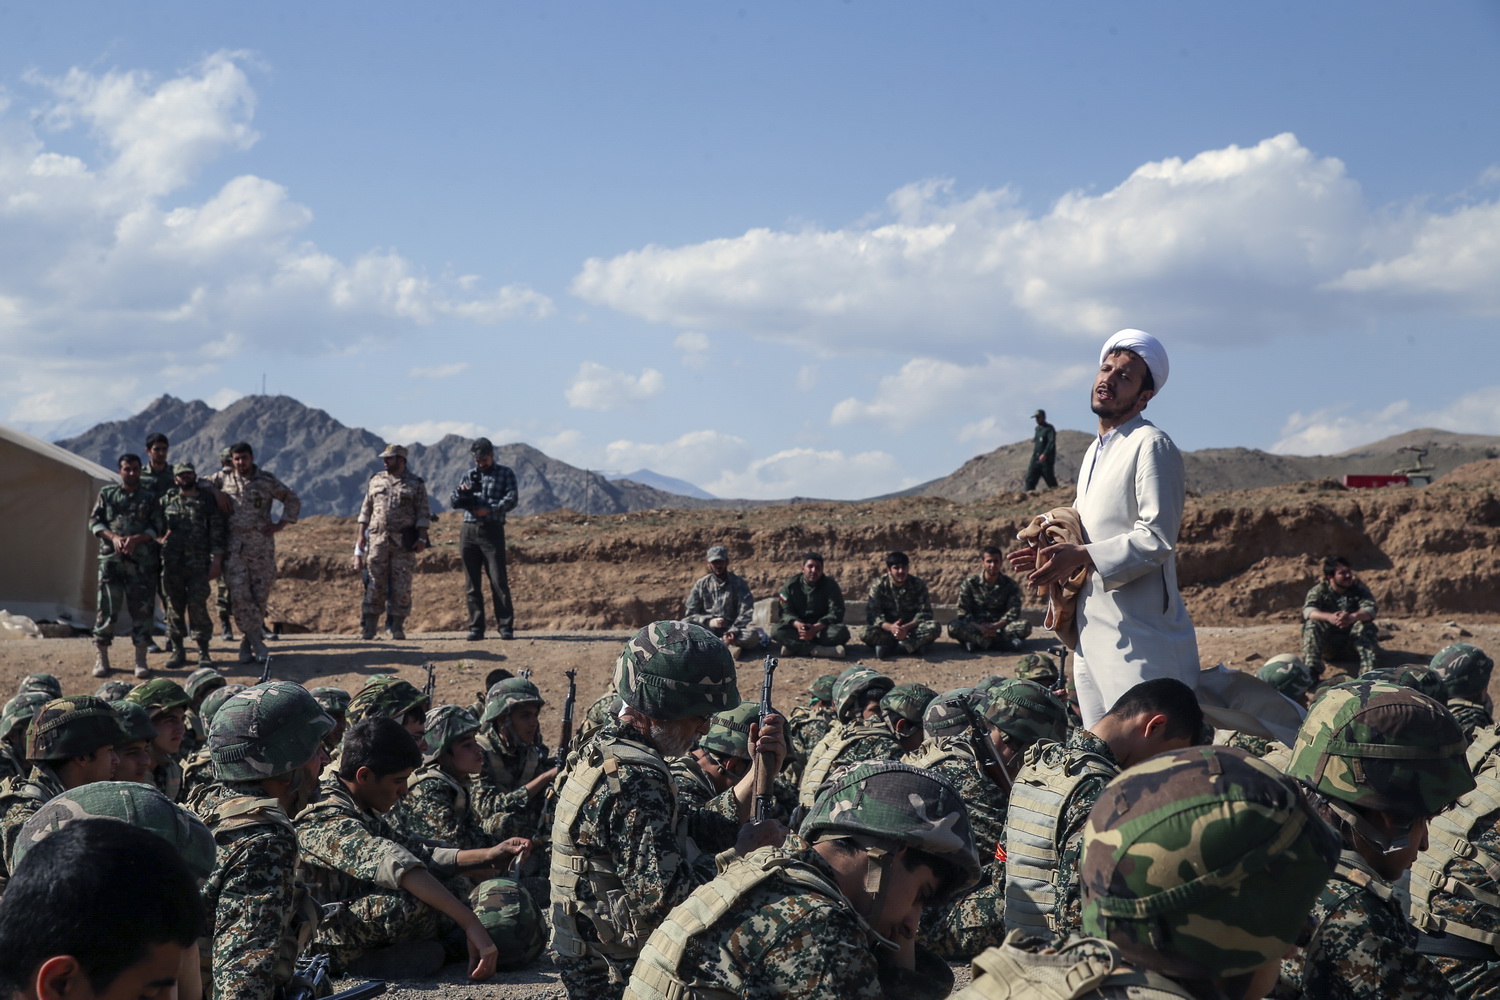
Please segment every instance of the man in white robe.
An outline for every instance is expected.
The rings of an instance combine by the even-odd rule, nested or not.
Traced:
[[[1088,542],[1081,545],[1058,544],[1039,549],[1024,548],[1010,554],[1012,567],[1029,572],[1028,581],[1039,588],[1067,578],[1082,566],[1090,571],[1077,599],[1079,646],[1074,664],[1080,711],[1085,727],[1095,724],[1124,692],[1143,680],[1170,676],[1196,688],[1199,671],[1196,635],[1177,584],[1175,551],[1186,498],[1183,458],[1169,437],[1141,415],[1148,403],[1164,385],[1169,369],[1165,350],[1157,339],[1139,330],[1121,330],[1106,341],[1091,392],[1091,408],[1098,418],[1099,437],[1091,444],[1080,466],[1076,507]]]

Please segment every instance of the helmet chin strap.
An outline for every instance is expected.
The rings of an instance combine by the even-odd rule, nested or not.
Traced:
[[[889,867],[896,855],[886,846],[876,843],[865,845],[865,866],[864,888],[870,897],[869,911],[865,916],[880,946],[891,951],[899,951],[899,945],[886,937],[873,927],[873,923],[883,910],[883,904],[890,882],[885,876]]]
[[[1327,802],[1330,809],[1348,826],[1351,831],[1369,843],[1383,854],[1389,855],[1408,849],[1411,845],[1412,823],[1394,834],[1389,834],[1377,827],[1362,813],[1328,797]]]

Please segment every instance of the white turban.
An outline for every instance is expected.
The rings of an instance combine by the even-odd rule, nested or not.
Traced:
[[[1140,356],[1150,371],[1155,384],[1155,391],[1159,393],[1166,383],[1170,368],[1166,351],[1158,339],[1146,332],[1133,329],[1123,329],[1112,335],[1105,343],[1101,351],[1100,360],[1101,366],[1111,352],[1119,350],[1129,350]]]

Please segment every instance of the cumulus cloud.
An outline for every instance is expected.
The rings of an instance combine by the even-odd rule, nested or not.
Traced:
[[[414,367],[409,370],[409,376],[414,378],[441,379],[453,377],[467,370],[469,366],[468,362],[457,362],[445,365],[426,367]]]
[[[707,367],[709,361],[708,352],[710,345],[710,338],[701,332],[687,331],[678,335],[674,340],[674,346],[683,353],[681,359],[682,364],[691,368],[700,369]]]
[[[661,393],[666,385],[662,372],[647,367],[638,376],[608,368],[595,362],[583,362],[564,393],[569,405],[575,408],[602,411],[618,410],[644,401]]]
[[[756,499],[773,499],[797,496],[831,499],[857,499],[896,491],[917,484],[920,480],[903,475],[895,458],[886,452],[876,451],[847,454],[841,451],[795,448],[781,451],[764,458],[754,460],[742,471],[725,473],[711,482],[703,484],[703,488],[716,496]]]
[[[1335,454],[1416,428],[1429,427],[1464,433],[1500,435],[1500,384],[1471,391],[1436,409],[1415,406],[1408,400],[1398,400],[1378,409],[1356,410],[1348,406],[1337,406],[1304,413],[1293,413],[1283,426],[1281,439],[1271,448],[1272,452],[1302,455]]]
[[[492,442],[498,445],[521,440],[521,432],[510,428],[492,428],[475,422],[430,420],[399,425],[388,425],[377,428],[377,432],[388,442],[407,444],[419,443],[432,444],[451,434],[466,438],[488,437]]]
[[[951,416],[956,407],[967,410],[1002,410],[1017,427],[1024,427],[1024,417],[1035,409],[1026,399],[1056,389],[1081,385],[1090,366],[1055,366],[1040,358],[991,356],[981,365],[966,366],[931,358],[915,358],[905,363],[897,373],[883,377],[872,400],[865,401],[849,397],[834,405],[829,422],[835,426],[871,421],[898,432],[940,416]],[[994,429],[993,416],[985,426]]]
[[[1395,294],[1427,308],[1489,314],[1500,295],[1496,202],[1469,204],[1441,214],[1421,207],[1389,212],[1370,207],[1341,160],[1316,155],[1286,133],[1248,147],[1235,146],[1147,163],[1103,193],[1071,192],[1041,212],[1028,211],[1007,187],[961,195],[950,180],[924,181],[894,191],[877,219],[840,228],[763,229],[677,248],[652,245],[611,258],[590,258],[572,282],[575,295],[649,320],[702,330],[742,330],[763,338],[801,341],[827,352],[908,351],[918,343],[926,353],[953,356],[974,346],[1044,334],[1089,338],[1134,324],[1177,339],[1210,342],[1313,333],[1378,314]]]
[[[672,441],[661,443],[644,443],[620,439],[606,445],[604,465],[626,472],[646,467],[659,473],[697,483],[730,474],[730,470],[743,469],[752,457],[750,446],[744,439],[712,430],[700,430],[687,433]]]

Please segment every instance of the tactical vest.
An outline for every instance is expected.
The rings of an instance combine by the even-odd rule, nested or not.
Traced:
[[[682,977],[680,968],[689,940],[706,931],[735,908],[748,893],[773,876],[791,884],[800,891],[827,897],[855,912],[836,885],[810,865],[801,862],[783,850],[766,849],[730,864],[716,879],[696,889],[681,905],[675,907],[642,947],[625,992],[625,1000],[733,1000],[744,994],[741,981],[718,987],[690,982]],[[862,928],[869,929],[867,924],[855,914]]]
[[[944,737],[937,739],[929,739],[914,751],[902,759],[913,766],[930,769],[948,760],[960,760],[974,766],[976,759],[967,737]]]
[[[446,785],[455,792],[454,809],[459,814],[468,812],[470,807],[470,785],[459,781],[442,769],[439,765],[434,764],[425,767],[415,775],[411,783],[411,787],[426,781],[436,781]]]
[[[881,720],[868,721],[860,720],[836,725],[809,755],[799,790],[799,806],[811,810],[818,792],[847,748],[864,738],[883,736],[895,740],[888,726]]]
[[[1481,854],[1472,841],[1487,830],[1481,823],[1500,810],[1500,729],[1491,728],[1478,731],[1467,758],[1476,780],[1476,788],[1428,823],[1429,848],[1416,857],[1411,870],[1409,916],[1416,928],[1429,935],[1446,933],[1491,947],[1500,955],[1500,934],[1479,929],[1436,914],[1432,908],[1433,896],[1444,894],[1470,900],[1494,911],[1500,921],[1500,894],[1466,884],[1448,873],[1457,859],[1468,859],[1483,865],[1489,878],[1500,883],[1500,860]]]
[[[1023,932],[1012,932],[1002,946],[989,948],[973,960],[974,980],[959,996],[987,1000],[1076,1000],[1093,995],[1122,996],[1137,1000],[1194,999],[1194,994],[1178,983],[1153,971],[1128,966],[1115,944],[1096,938],[1075,939],[1058,952],[1037,953],[1017,946],[1024,938]]]
[[[1099,754],[1071,751],[1061,744],[1044,740],[1027,749],[1026,761],[1012,786],[1006,820],[1004,846],[1006,854],[1005,925],[1008,931],[1022,930],[1031,935],[1048,939],[1066,935],[1067,929],[1062,925],[1062,900],[1058,889],[1060,852],[1066,808],[1078,787],[1091,776],[1111,779],[1120,772],[1118,766]]]
[[[636,926],[622,882],[608,855],[586,856],[575,840],[582,807],[592,798],[601,782],[607,782],[613,795],[620,792],[619,768],[623,764],[655,769],[672,795],[672,812],[669,823],[676,835],[679,850],[687,864],[700,856],[681,827],[675,786],[668,765],[658,754],[629,742],[613,739],[596,741],[569,755],[566,774],[557,801],[550,868],[552,948],[561,957],[581,958],[591,953],[630,965],[653,928]],[[589,918],[600,940],[587,942],[578,932],[578,916]],[[578,885],[588,882],[594,898],[590,900],[578,899]]]

